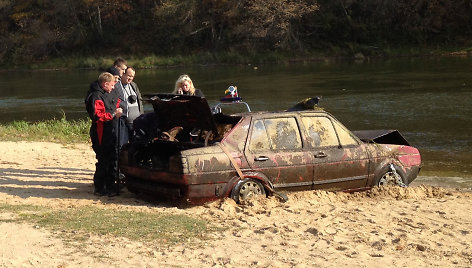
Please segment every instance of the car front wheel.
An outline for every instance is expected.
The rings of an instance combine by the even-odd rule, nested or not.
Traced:
[[[251,198],[256,196],[265,195],[265,190],[262,184],[258,181],[254,179],[246,178],[238,183],[234,188],[231,193],[231,198],[235,200],[235,201],[239,203],[243,201],[245,201]]]

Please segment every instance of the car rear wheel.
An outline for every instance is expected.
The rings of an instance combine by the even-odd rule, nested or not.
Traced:
[[[391,164],[386,166],[385,166],[380,173],[380,175],[377,179],[374,185],[379,187],[384,186],[400,186],[404,187],[407,186],[406,180],[405,179],[406,177],[403,172],[398,166]]]
[[[256,196],[265,195],[265,190],[262,184],[258,181],[254,179],[252,179],[246,178],[238,183],[233,189],[231,194],[231,198],[235,200],[235,201],[239,203],[243,201],[245,201],[251,198]]]

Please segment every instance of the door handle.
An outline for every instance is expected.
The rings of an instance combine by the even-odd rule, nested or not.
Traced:
[[[265,161],[269,159],[268,157],[264,156],[257,156],[259,157],[255,157],[254,160],[257,161]]]
[[[321,151],[319,152],[314,155],[316,159],[317,158],[322,158],[327,157],[327,154]]]

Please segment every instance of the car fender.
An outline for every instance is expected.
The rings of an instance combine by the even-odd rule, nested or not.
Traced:
[[[272,184],[266,175],[262,173],[253,171],[248,171],[250,172],[243,172],[243,178],[238,177],[240,176],[235,176],[228,181],[226,195],[230,196],[232,191],[237,185],[239,183],[244,179],[247,178],[255,179],[259,181],[264,187],[264,188],[269,195],[273,195],[274,193],[274,189]]]
[[[388,164],[393,164],[399,167],[404,171],[405,171],[405,169],[402,163],[398,160],[394,158],[386,158],[379,164],[377,166],[374,171],[374,175],[377,176],[378,176],[381,171],[384,167],[390,165]]]

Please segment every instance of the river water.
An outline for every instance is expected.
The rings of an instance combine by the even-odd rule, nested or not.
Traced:
[[[438,58],[405,58],[385,61],[355,62],[317,62],[306,64],[273,65],[199,66],[150,69],[138,69],[135,79],[143,94],[171,92],[178,76],[183,73],[189,74],[197,87],[203,91],[210,105],[215,105],[229,85],[236,85],[241,97],[250,104],[252,110],[284,110],[306,97],[322,96],[321,106],[331,113],[352,130],[373,129],[398,129],[411,144],[419,149],[423,158],[423,168],[417,182],[458,187],[472,187],[472,105],[472,58],[442,57]],[[86,118],[83,99],[90,83],[97,78],[99,71],[78,69],[65,71],[5,71],[0,73],[0,123],[18,120],[35,121],[62,117],[63,113],[69,119]],[[148,104],[145,109],[152,110]]]

